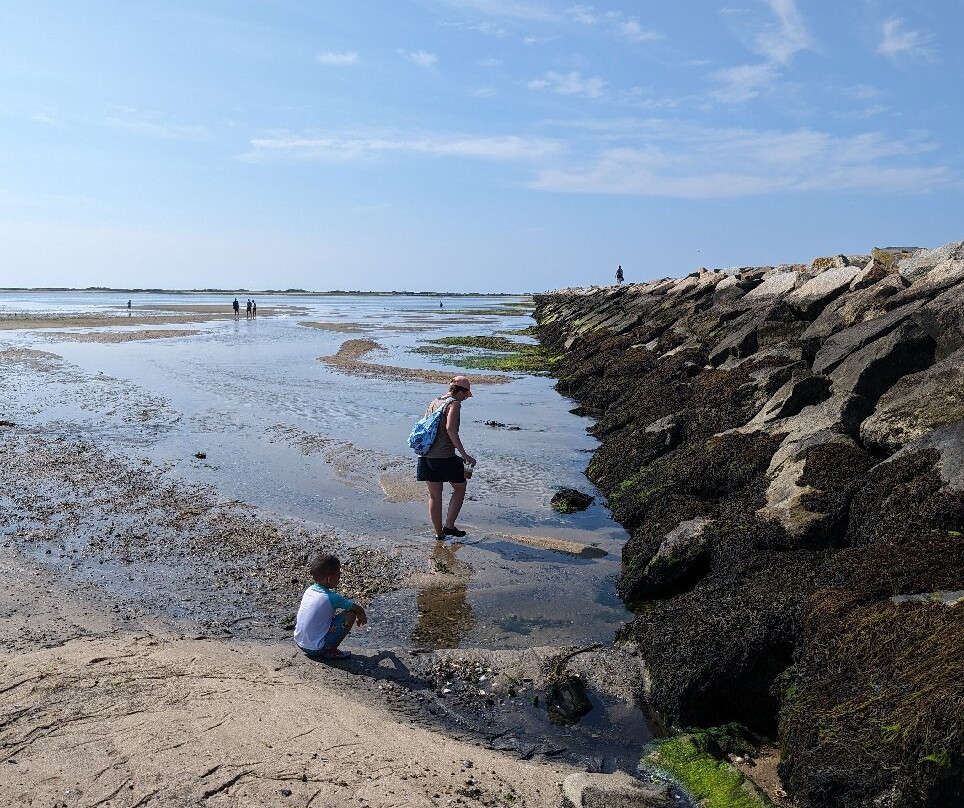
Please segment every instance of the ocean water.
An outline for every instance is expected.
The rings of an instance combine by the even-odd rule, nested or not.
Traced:
[[[585,432],[590,422],[569,412],[576,404],[556,393],[552,378],[516,373],[508,384],[474,384],[474,397],[463,405],[462,440],[479,462],[459,524],[470,534],[457,545],[436,546],[424,501],[390,501],[380,481],[386,470],[411,483],[415,459],[405,443],[409,429],[443,385],[408,379],[365,378],[340,371],[318,359],[335,354],[346,339],[374,339],[380,348],[364,360],[394,367],[462,372],[477,382],[484,374],[413,351],[433,338],[521,329],[534,323],[523,308],[517,315],[504,313],[510,297],[440,298],[401,296],[276,295],[258,298],[259,317],[242,317],[156,327],[197,333],[180,337],[111,343],[74,340],[69,334],[97,330],[89,327],[0,331],[0,348],[30,348],[58,354],[85,376],[114,386],[118,402],[149,402],[150,418],[129,428],[79,401],[64,401],[30,415],[25,401],[37,391],[20,390],[20,416],[73,435],[91,434],[117,452],[169,465],[177,476],[214,487],[228,500],[236,499],[326,529],[362,536],[376,546],[403,546],[424,552],[427,567],[467,569],[466,586],[440,592],[406,587],[371,603],[371,631],[352,640],[375,646],[411,647],[420,645],[509,648],[606,642],[629,616],[613,591],[625,535],[583,473],[597,442]],[[230,296],[203,294],[137,294],[94,292],[0,292],[0,316],[108,314],[117,318],[110,331],[145,328],[126,324],[128,296],[135,316],[162,315],[173,307],[219,306],[230,312]],[[551,509],[548,501],[559,487],[572,487],[595,495],[598,501],[583,513],[562,516]],[[531,546],[517,536],[575,542],[595,548],[593,554],[574,556]],[[304,326],[310,322],[360,328],[361,334]],[[441,636],[430,627],[445,625]]]

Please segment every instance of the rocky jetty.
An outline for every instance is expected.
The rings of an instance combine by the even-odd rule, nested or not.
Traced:
[[[590,431],[602,441],[587,472],[629,533],[618,590],[635,615],[618,640],[640,654],[648,674],[642,700],[657,720],[680,728],[737,722],[780,741],[784,787],[801,808],[941,806],[964,804],[964,241],[933,250],[874,250],[873,255],[826,257],[806,264],[710,271],[630,286],[561,290],[537,296],[535,315],[542,344],[557,355],[558,388],[597,418]]]

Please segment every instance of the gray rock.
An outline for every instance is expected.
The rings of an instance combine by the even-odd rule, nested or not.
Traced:
[[[843,394],[804,408],[796,415],[763,426],[764,431],[786,435],[774,455],[767,470],[768,485],[765,495],[765,505],[756,512],[760,517],[779,521],[791,536],[802,536],[824,520],[827,515],[810,511],[803,505],[803,499],[807,494],[814,493],[814,489],[799,484],[806,465],[806,454],[811,448],[833,442],[855,445],[854,437],[859,434],[860,425],[872,409],[871,404],[858,395]],[[753,432],[761,428],[752,422],[736,431]]]
[[[964,601],[964,590],[955,590],[953,591],[937,591],[933,592],[908,595],[897,595],[890,598],[891,602],[895,604],[911,602],[920,603],[940,603],[947,606],[955,606]]]
[[[861,425],[860,434],[864,445],[893,453],[932,432],[959,421],[964,421],[964,349],[948,357],[922,372],[905,376],[882,396],[874,413]]]
[[[708,357],[711,365],[718,366],[731,357],[738,358],[744,358],[756,352],[758,345],[758,332],[765,322],[765,315],[755,314],[749,316],[745,323],[731,332],[712,348]]]
[[[861,271],[858,267],[838,266],[821,272],[785,297],[785,303],[805,320],[813,320],[830,301],[849,289],[852,283]]]
[[[964,260],[964,241],[950,243],[935,249],[917,251],[909,257],[900,261],[898,267],[900,274],[908,278],[912,278],[924,273],[928,270],[947,260]]]
[[[830,335],[825,341],[813,360],[813,372],[819,374],[830,374],[853,354],[897,328],[922,306],[923,302],[917,301],[883,315],[859,323]]]
[[[702,516],[683,522],[665,535],[657,551],[644,570],[636,586],[636,591],[645,599],[663,598],[689,583],[703,566],[710,548],[708,540],[704,535],[705,528],[713,521]]]
[[[889,309],[898,307],[915,300],[932,300],[946,290],[964,281],[964,260],[949,260],[943,262],[919,275],[914,277],[910,285],[886,302],[885,307]]]
[[[923,370],[933,363],[936,345],[934,339],[916,324],[911,322],[901,322],[897,328],[851,354],[830,373],[833,389],[836,394],[848,393],[862,397],[874,403],[902,377]]]
[[[958,422],[942,429],[935,431],[904,447],[885,462],[896,462],[906,454],[935,449],[938,455],[937,469],[949,493],[964,491],[964,422]]]
[[[751,421],[749,425],[761,425],[796,415],[805,407],[820,403],[830,397],[830,380],[824,376],[807,375],[799,378],[792,378],[779,388]]]
[[[616,772],[612,774],[580,773],[572,774],[566,777],[562,785],[562,790],[568,806],[575,808],[671,808],[676,806],[667,787],[644,783],[623,772]]]
[[[776,270],[764,276],[763,282],[746,294],[746,299],[759,299],[782,296],[792,291],[800,280],[800,273],[796,271],[780,271]]]
[[[871,286],[839,297],[827,305],[814,322],[809,325],[801,336],[801,341],[806,348],[813,346],[813,352],[831,335],[858,323],[884,314],[886,301],[907,287],[907,282],[898,275],[892,273]]]

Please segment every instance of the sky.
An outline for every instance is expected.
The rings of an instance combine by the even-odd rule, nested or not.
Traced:
[[[720,0],[659,0],[589,4],[535,0],[4,0],[0,5],[0,287],[70,287],[525,292],[611,283],[618,264],[630,282],[683,276],[697,269],[806,263],[822,255],[869,253],[874,246],[936,246],[962,239],[964,0]]]

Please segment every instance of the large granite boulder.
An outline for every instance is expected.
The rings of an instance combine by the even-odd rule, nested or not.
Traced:
[[[930,433],[947,426],[964,422],[964,350],[960,350],[924,371],[903,377],[881,397],[874,413],[860,425],[860,437],[863,443],[874,450],[892,454]]]

